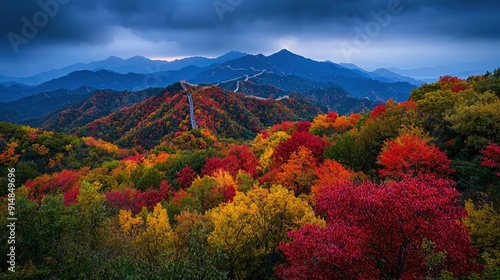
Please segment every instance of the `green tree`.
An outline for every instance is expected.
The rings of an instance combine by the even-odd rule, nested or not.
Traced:
[[[347,166],[356,171],[367,170],[372,163],[369,162],[365,156],[365,143],[359,139],[359,134],[354,132],[346,132],[337,138],[337,140],[331,145],[325,148],[324,154],[324,158],[334,160],[340,163],[345,166]]]
[[[484,93],[469,97],[460,101],[453,109],[446,112],[445,116],[445,120],[450,123],[452,129],[459,137],[459,144],[464,143],[466,151],[477,151],[483,148],[490,142],[500,142],[500,98],[490,93]]]
[[[163,179],[163,177],[160,172],[155,168],[147,168],[140,178],[134,185],[136,188],[145,191],[150,188],[159,189],[160,184]]]

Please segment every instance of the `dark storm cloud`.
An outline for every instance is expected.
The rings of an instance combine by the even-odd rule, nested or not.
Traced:
[[[464,0],[448,1],[416,0],[405,3],[405,11],[401,16],[401,30],[406,29],[417,34],[417,36],[432,37],[440,36],[461,41],[471,39],[494,39],[496,40],[500,38],[500,17],[496,16],[496,11],[500,11],[500,2],[496,1],[466,1]]]
[[[283,0],[279,1],[249,0],[79,0],[4,0],[0,5],[0,59],[5,62],[20,63],[27,57],[32,56],[40,50],[51,48],[56,52],[58,48],[81,46],[97,46],[109,44],[116,39],[115,33],[117,28],[127,29],[140,38],[152,42],[176,42],[178,46],[176,55],[217,54],[230,50],[240,50],[252,52],[271,51],[275,46],[268,43],[270,38],[286,36],[295,36],[301,38],[320,38],[328,36],[350,41],[354,34],[353,29],[373,20],[373,13],[386,9],[391,0],[362,1],[358,0]],[[461,0],[448,1],[424,0],[399,0],[404,11],[394,16],[392,22],[383,32],[384,39],[393,36],[417,41],[432,38],[439,38],[451,41],[484,40],[498,40],[500,36],[500,19],[494,12],[500,10],[500,2],[490,0],[477,2]],[[57,3],[57,11],[48,17],[47,23],[37,29],[36,35],[12,47],[13,33],[24,38],[23,29],[26,19],[32,24],[37,14],[44,13],[44,9],[40,3]],[[17,46],[19,53],[14,52]]]
[[[256,0],[156,0],[141,1],[137,0],[90,0],[84,1],[66,0],[68,4],[60,5],[59,11],[40,32],[40,36],[57,41],[80,40],[86,43],[98,43],[108,39],[110,27],[119,26],[130,28],[140,31],[161,30],[193,30],[206,31],[229,30],[233,28],[251,28],[251,24],[258,20],[270,23],[266,31],[300,29],[305,26],[320,26],[325,23],[332,23],[348,27],[357,20],[370,20],[370,11],[377,11],[385,8],[389,0],[366,1],[356,0],[351,1],[343,0],[313,0],[309,1],[295,0],[272,1]],[[405,10],[401,17],[409,19],[408,26],[416,26],[411,31],[418,32],[417,27],[423,25],[426,32],[440,33],[459,36],[497,37],[500,33],[499,25],[500,17],[492,17],[490,12],[500,10],[500,1],[462,1],[400,0]],[[0,17],[2,21],[0,32],[4,34],[11,32],[20,34],[23,23],[21,19],[25,17],[32,20],[34,14],[43,10],[39,3],[50,3],[58,0],[8,0],[3,2]],[[418,18],[425,15],[426,11],[435,11],[435,18]],[[215,6],[220,6],[218,15]],[[223,20],[219,19],[219,14],[223,15]],[[227,6],[231,9],[224,11]],[[491,15],[485,17],[483,13]],[[404,25],[404,21],[399,22]]]

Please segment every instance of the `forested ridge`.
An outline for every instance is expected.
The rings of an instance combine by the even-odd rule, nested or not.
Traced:
[[[213,87],[200,88],[193,92],[198,129],[190,129],[187,96],[179,89],[165,92],[79,127],[66,129],[76,133],[72,135],[10,123],[0,123],[0,175],[0,186],[7,186],[9,169],[15,168],[16,188],[16,273],[9,273],[6,254],[2,254],[2,279],[455,279],[500,279],[500,69],[481,76],[473,76],[466,80],[448,76],[414,90],[406,102],[388,101],[371,111],[346,115],[316,111],[304,100],[292,99],[279,101],[251,99]],[[7,221],[8,190],[1,187],[0,220]],[[8,228],[1,226],[0,249],[8,253]]]

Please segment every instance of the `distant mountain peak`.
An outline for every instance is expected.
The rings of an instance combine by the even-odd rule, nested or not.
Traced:
[[[236,51],[231,51],[221,56],[222,57],[232,55],[247,55],[247,54],[242,52]]]
[[[130,61],[149,61],[151,60],[143,56],[134,56],[132,57],[131,57],[125,60]]]
[[[225,60],[227,61],[237,59],[244,56],[248,55],[248,54],[236,51],[231,51],[223,55],[218,57],[217,60]]]
[[[89,70],[85,69],[82,70],[78,70],[70,73],[64,76],[62,76],[56,79],[60,79],[71,75],[76,75],[82,73],[86,74],[95,73],[96,71]],[[97,70],[100,71],[107,71],[105,70]],[[56,80],[55,78],[54,80]]]
[[[294,53],[286,49],[283,49],[278,52],[270,56],[290,57],[301,57],[301,56]]]
[[[121,58],[116,56],[109,56],[108,58],[103,61],[109,62],[113,62],[121,61],[125,60]]]
[[[293,61],[298,63],[311,62],[313,61],[310,59],[294,53],[286,49],[282,49],[282,50],[276,53],[269,56],[268,59],[270,59],[270,62],[285,61],[289,61],[289,62]]]
[[[290,51],[286,49],[282,49],[278,52],[276,53],[279,54],[295,54]]]

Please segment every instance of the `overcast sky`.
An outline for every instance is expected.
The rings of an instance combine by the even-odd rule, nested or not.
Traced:
[[[368,69],[394,66],[405,69],[446,65],[458,67],[464,70],[481,69],[492,69],[500,66],[500,1],[441,0],[270,0],[58,0],[3,0],[0,5],[0,75],[17,76],[31,75],[42,71],[65,66],[78,62],[87,62],[104,59],[112,55],[126,58],[137,55],[153,58],[172,58],[198,55],[214,57],[233,50],[256,54],[271,54],[284,48],[315,60],[330,60],[334,62],[351,62]]]

